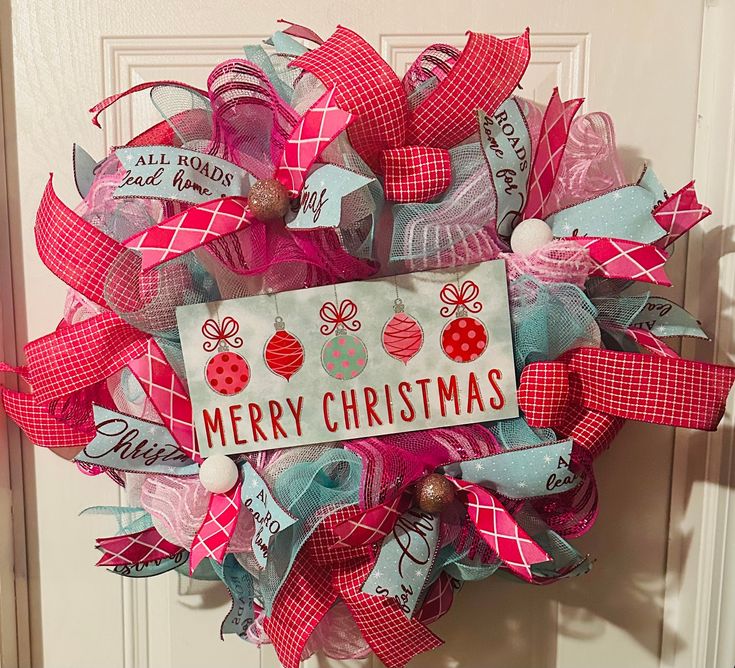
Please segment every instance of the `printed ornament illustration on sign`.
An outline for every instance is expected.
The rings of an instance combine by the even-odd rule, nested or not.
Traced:
[[[129,506],[88,510],[116,517],[119,529],[95,540],[100,565],[123,577],[150,577],[174,570],[193,579],[219,579],[233,601],[220,632],[273,647],[283,667],[294,668],[317,651],[340,660],[376,656],[387,668],[397,668],[443,643],[430,626],[449,611],[464,582],[504,573],[521,583],[546,584],[587,573],[593,560],[575,547],[576,539],[592,529],[599,512],[595,472],[627,419],[687,429],[715,430],[723,415],[735,368],[680,358],[676,337],[708,337],[696,316],[652,289],[671,284],[666,272],[673,245],[710,213],[690,183],[667,190],[649,168],[632,180],[624,176],[609,115],[581,112],[582,99],[563,101],[557,89],[543,100],[524,100],[523,76],[531,57],[528,32],[505,39],[469,31],[465,46],[428,45],[400,78],[365,39],[341,26],[326,41],[307,27],[288,24],[267,40],[214,68],[204,89],[169,81],[141,83],[92,107],[94,123],[128,95],[149,95],[162,120],[98,160],[75,147],[74,177],[82,200],[73,211],[60,200],[50,180],[41,198],[34,232],[40,259],[70,290],[59,326],[24,347],[25,364],[1,370],[21,376],[23,389],[0,388],[3,408],[35,445],[76,451],[74,471],[124,487]],[[601,554],[597,559],[614,564],[621,554]]]

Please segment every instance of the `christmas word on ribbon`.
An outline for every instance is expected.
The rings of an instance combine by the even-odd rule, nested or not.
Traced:
[[[185,306],[177,311],[200,455],[255,451],[517,417],[515,378],[504,262],[496,260],[450,271],[440,270],[279,293],[277,298],[267,295]]]
[[[113,196],[117,198],[132,197],[141,197],[176,200],[197,204],[221,197],[238,196],[246,193],[250,185],[251,177],[244,169],[221,158],[189,150],[167,146],[120,147],[116,152],[125,173]]]
[[[96,435],[75,458],[75,460],[118,470],[173,475],[197,475],[199,467],[180,449],[172,435],[163,425],[150,422],[116,412],[100,406],[93,406]]]
[[[255,531],[252,537],[252,543],[253,553],[259,565],[265,567],[268,555],[270,540],[274,535],[295,523],[297,519],[283,510],[274,497],[269,487],[249,462],[244,462],[241,466],[242,484],[241,493],[243,505],[252,514],[255,524]]]
[[[392,598],[408,617],[412,617],[418,603],[421,592],[428,577],[435,558],[439,538],[440,518],[438,514],[426,513],[416,509],[412,509],[403,514],[397,521],[393,529],[383,541],[376,564],[362,587],[362,592]]]
[[[173,556],[155,560],[147,563],[129,564],[121,564],[117,565],[112,568],[113,572],[124,577],[137,578],[142,578],[156,576],[183,566],[187,563],[189,556],[189,552],[183,549]]]
[[[299,200],[299,207],[293,219],[288,222],[287,226],[292,229],[314,229],[328,227],[336,227],[341,224],[345,225],[355,221],[342,216],[342,206],[343,198],[366,186],[374,180],[334,165],[322,165],[310,173],[305,180]]]

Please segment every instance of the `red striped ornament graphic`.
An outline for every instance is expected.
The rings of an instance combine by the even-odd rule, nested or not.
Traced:
[[[406,364],[419,352],[423,345],[424,335],[420,323],[412,316],[405,313],[403,301],[398,297],[394,302],[394,309],[395,313],[385,325],[382,334],[382,343],[385,350],[390,356]]]
[[[304,358],[304,348],[299,339],[285,329],[285,324],[282,318],[277,316],[274,324],[276,331],[267,342],[264,351],[264,358],[266,365],[271,372],[289,381],[303,366]]]

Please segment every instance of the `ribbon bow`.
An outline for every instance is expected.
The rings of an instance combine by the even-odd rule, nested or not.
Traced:
[[[518,401],[528,423],[534,427],[551,427],[564,436],[570,436],[583,445],[598,451],[608,445],[626,419],[636,420],[678,427],[711,431],[715,430],[724,413],[727,397],[735,379],[735,368],[674,358],[580,347],[556,361],[529,364],[522,372],[518,394]]]
[[[338,329],[353,331],[357,331],[361,326],[361,322],[355,318],[358,311],[356,304],[350,299],[340,301],[338,306],[333,302],[327,302],[322,305],[319,314],[326,324],[321,326],[320,330],[323,335],[328,335]]]
[[[441,301],[448,305],[441,308],[440,313],[442,317],[449,318],[459,311],[474,313],[478,313],[482,310],[483,306],[481,302],[475,301],[479,295],[480,290],[476,283],[469,280],[463,282],[459,288],[454,283],[449,283],[443,286],[440,292],[440,297]]]
[[[479,108],[491,113],[512,93],[526,69],[530,58],[529,31],[507,40],[484,34],[469,32],[466,46],[458,57],[441,58],[441,67],[432,67],[432,74],[440,80],[436,88],[413,107],[406,89],[413,93],[423,77],[416,77],[417,66],[412,67],[402,82],[391,68],[367,42],[349,29],[340,26],[333,35],[317,48],[296,58],[289,64],[312,73],[327,87],[338,86],[337,104],[358,117],[349,130],[350,143],[373,170],[383,175],[386,199],[398,202],[426,202],[442,193],[450,185],[451,173],[449,150],[476,131],[475,110]],[[428,50],[446,55],[446,47],[437,45],[426,50],[417,62],[422,62]]]
[[[242,337],[236,336],[239,331],[239,324],[234,318],[227,316],[220,323],[213,319],[206,319],[201,328],[202,334],[209,340],[204,342],[203,349],[207,352],[211,352],[221,345],[228,345],[237,348],[241,347],[243,343]]]
[[[271,101],[274,114],[295,125],[285,142],[281,141],[282,151],[276,154],[276,164],[270,175],[283,185],[291,198],[299,197],[308,172],[325,149],[353,120],[353,115],[341,109],[335,104],[336,90],[332,87],[314,103],[297,122],[294,113],[279,99],[262,70],[245,61],[228,61],[215,70],[210,77],[210,97],[214,98],[222,93],[216,86],[222,86],[223,70],[229,75],[238,74],[259,80],[264,96]],[[142,252],[142,270],[148,270],[247,226],[254,218],[247,205],[247,197],[235,196],[208,201],[188,209],[136,234],[125,241],[125,247]],[[231,109],[235,101],[229,100],[221,105],[221,114]],[[261,178],[268,176],[261,164],[256,170]],[[279,144],[275,140],[272,149],[277,149]],[[223,121],[214,127],[227,124]],[[260,98],[253,93],[253,99]]]

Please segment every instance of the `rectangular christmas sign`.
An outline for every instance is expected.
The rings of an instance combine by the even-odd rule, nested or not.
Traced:
[[[466,267],[432,271],[179,307],[177,314],[200,453],[203,457],[216,453],[238,453],[336,441],[517,417],[518,411],[505,268],[503,261],[497,260]]]

